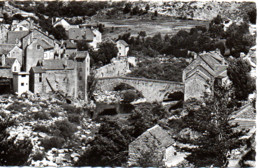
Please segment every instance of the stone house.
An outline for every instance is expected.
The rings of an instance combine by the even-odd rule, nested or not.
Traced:
[[[64,19],[58,19],[57,21],[53,23],[53,27],[55,27],[59,25],[63,26],[63,27],[66,31],[70,29],[71,28],[78,28],[78,25],[72,25],[69,23]]]
[[[155,163],[159,163],[161,165],[153,165],[153,167],[160,166],[164,166],[169,167],[176,166],[185,160],[186,154],[181,152],[178,152],[175,148],[175,141],[167,131],[158,125],[156,125],[146,131],[129,144],[129,147],[128,152],[129,150],[128,159],[128,166],[141,166],[143,165],[139,165],[140,159],[145,159],[147,158],[143,158],[147,153],[151,154],[147,156],[149,157],[153,157],[152,159]]]
[[[20,62],[18,63],[22,64],[22,59],[23,61],[22,55],[22,51],[23,53],[22,49],[15,45],[11,44],[0,44],[0,55],[5,55],[6,58],[15,58]]]
[[[30,69],[30,90],[35,93],[46,93],[54,91],[62,91],[65,95],[73,97],[87,100],[87,76],[89,75],[90,67],[90,60],[88,52],[84,51],[85,52],[78,52],[74,60],[65,59],[43,60],[38,61],[37,65]]]
[[[118,50],[118,57],[126,57],[128,53],[129,49],[129,45],[123,40],[118,40],[116,43]]]
[[[217,77],[219,79],[226,78],[227,76],[227,64],[225,60],[221,55],[220,52],[211,52],[207,53],[203,52],[205,53],[200,54],[197,56],[195,58],[183,71],[183,82],[185,85],[185,94],[184,99],[185,101],[191,98],[202,99],[202,98],[205,94],[205,92],[210,93],[212,92],[214,81]]]
[[[29,45],[26,47],[25,63],[24,61],[25,69],[28,73],[32,67],[36,66],[39,60],[52,59],[54,59],[54,47],[47,43],[43,40],[36,39],[38,40],[35,40]]]
[[[10,44],[15,44],[19,46],[20,48],[22,44],[21,41],[22,38],[29,34],[29,31],[9,31],[7,34],[7,43]]]
[[[6,58],[5,54],[4,56],[3,54],[1,57],[1,62],[0,66],[3,67],[11,69],[11,72],[20,72],[21,68],[21,64],[19,62],[16,58]]]
[[[12,23],[11,27],[11,31],[29,31],[32,27],[32,23],[30,21],[26,20],[22,20],[21,22],[14,20]]]
[[[77,51],[77,46],[75,42],[74,41],[66,40],[65,40],[62,45],[63,50],[63,54],[67,55],[66,56],[66,57],[70,57],[71,56],[76,55]]]
[[[17,73],[13,73],[13,89],[16,94],[20,95],[25,92],[29,91],[29,73],[23,72],[15,72]]]

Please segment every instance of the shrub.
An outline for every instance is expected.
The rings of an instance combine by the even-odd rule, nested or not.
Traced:
[[[77,130],[76,125],[72,123],[67,120],[62,120],[60,121],[56,121],[53,126],[55,130],[57,130],[56,134],[57,134],[64,137],[64,138],[71,137],[76,130]]]
[[[58,112],[51,111],[50,113],[51,117],[59,117],[59,116]]]
[[[65,139],[60,137],[55,136],[50,138],[47,137],[45,138],[41,141],[42,145],[45,149],[46,150],[48,150],[54,148],[62,148],[63,145],[65,141]]]
[[[43,125],[36,125],[33,129],[33,131],[40,132],[48,133],[51,131],[49,130],[50,128]]]
[[[75,113],[73,114],[77,113],[75,114],[80,114],[81,112],[81,108],[76,108],[75,106],[67,104],[63,104],[62,107],[65,111],[67,111],[68,114]]]
[[[81,116],[77,114],[68,114],[68,119],[70,122],[80,124],[80,122]]]
[[[129,90],[123,93],[123,102],[129,103],[133,101],[138,97],[136,92],[132,91],[133,90]]]
[[[23,103],[19,102],[14,102],[13,104],[9,105],[6,109],[10,111],[21,111],[23,107],[24,109],[24,107],[28,108],[31,106],[28,104]]]
[[[39,151],[33,155],[32,158],[34,161],[41,160],[45,157],[45,154],[43,152],[39,152]]]
[[[33,116],[35,120],[48,120],[49,118],[48,114],[44,112],[37,112],[36,114],[35,112]]]

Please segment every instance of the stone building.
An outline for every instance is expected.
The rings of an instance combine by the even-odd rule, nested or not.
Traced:
[[[0,55],[5,55],[7,59],[8,58],[15,58],[20,62],[18,63],[22,64],[22,59],[23,61],[22,54],[22,49],[17,46],[13,44],[0,44]]]
[[[123,40],[118,40],[116,43],[118,50],[118,57],[126,57],[128,53],[129,49],[129,45]]]
[[[140,159],[144,159],[143,158],[146,154],[150,152],[152,154],[150,155],[154,157],[153,160],[156,161],[164,163],[163,162],[167,148],[171,147],[175,142],[168,132],[164,129],[158,125],[155,125],[155,126],[149,129],[142,134],[129,144],[128,155],[128,166],[140,166],[139,163]],[[158,166],[160,165],[156,165],[154,166]]]
[[[205,52],[196,56],[194,60],[184,69],[183,74],[183,82],[185,85],[185,94],[184,99],[185,101],[191,98],[202,99],[202,98],[205,94],[205,92],[211,93],[213,86],[215,78],[222,79],[227,77],[227,64],[225,60],[218,51],[213,51],[215,52],[211,52],[207,53]]]
[[[29,91],[29,73],[23,72],[16,72],[18,73],[13,73],[13,88],[15,93],[19,95],[20,95],[25,92]]]
[[[90,60],[89,55],[87,51],[83,51],[81,52],[77,52],[76,56],[74,60],[64,59],[42,60],[38,61],[37,65],[30,69],[30,90],[34,93],[47,93],[55,91],[60,91],[64,93],[64,95],[87,100],[87,78],[89,74],[90,68]]]
[[[33,24],[32,24],[31,20],[24,20],[20,21],[16,20],[13,20],[11,27],[11,31],[28,31],[33,28]]]
[[[0,24],[0,43],[2,44],[7,43],[7,33],[9,30],[10,25],[8,24]]]

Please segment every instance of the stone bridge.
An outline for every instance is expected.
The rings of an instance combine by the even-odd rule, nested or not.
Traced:
[[[127,77],[106,77],[102,78],[98,78],[97,81],[96,89],[102,91],[106,91],[104,90],[110,91],[115,90],[113,89],[121,83],[124,83],[129,85],[133,87],[137,90],[141,92],[144,97],[149,102],[162,102],[167,95],[172,94],[175,92],[180,92],[184,93],[184,84],[180,82],[167,81],[141,78]]]

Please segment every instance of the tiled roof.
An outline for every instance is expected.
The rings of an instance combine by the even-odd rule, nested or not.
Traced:
[[[10,78],[14,77],[13,76],[12,72],[10,68],[0,68],[0,77]]]
[[[0,55],[4,54],[8,54],[15,46],[14,44],[0,44]]]
[[[88,28],[84,30],[85,38],[85,40],[89,41],[93,41],[94,35],[91,29],[89,28]]]
[[[80,28],[70,28],[68,31],[68,38],[72,40],[83,40],[84,39],[83,34],[84,33],[82,33]]]
[[[38,67],[31,67],[34,73],[44,73],[46,71],[44,70],[43,70],[41,66],[36,66]]]
[[[221,64],[218,62],[220,61],[218,61],[211,56],[211,55],[207,53],[208,54],[204,54],[200,56],[214,71],[216,67],[216,66]]]
[[[41,46],[42,46],[44,50],[49,49],[51,49],[55,47],[44,40],[40,40],[40,39],[36,42]]]
[[[28,32],[30,31],[9,31],[7,34],[7,43],[10,44],[16,44],[16,39],[20,40],[21,39],[30,33]]]
[[[64,46],[65,45],[67,49],[76,49],[77,48],[76,44],[71,42],[72,41],[67,40],[64,42]]]
[[[15,58],[5,58],[5,66],[7,67],[11,67],[15,61],[17,59]]]
[[[88,56],[88,51],[77,51],[76,58],[86,58],[87,54]]]
[[[127,47],[129,45],[123,40],[119,40],[117,41]]]
[[[42,69],[45,70],[59,70],[70,69],[74,69],[74,61],[72,60],[43,60],[42,63]]]
[[[42,63],[42,69],[49,70],[60,70],[64,69],[63,61],[61,60],[43,60]]]

